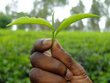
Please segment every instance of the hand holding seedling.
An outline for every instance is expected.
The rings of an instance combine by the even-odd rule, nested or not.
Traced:
[[[52,16],[52,24],[51,24],[47,21],[46,20],[41,18],[27,17],[22,17],[17,19],[13,22],[7,25],[8,26],[14,25],[17,24],[37,24],[44,25],[48,27],[52,30],[52,38],[48,40],[44,39],[43,40],[39,40],[34,46],[32,50],[31,61],[33,67],[30,73],[30,79],[32,83],[68,83],[66,82],[70,81],[70,83],[92,83],[92,82],[86,74],[86,73],[82,66],[80,65],[66,53],[60,45],[55,39],[59,32],[63,29],[67,27],[71,24],[79,20],[86,18],[95,17],[99,17],[99,16],[92,14],[76,14],[69,17],[62,22],[59,26],[60,27],[55,28],[54,25],[54,13]],[[51,52],[48,51],[50,50]]]
[[[31,58],[31,63],[33,67],[31,71],[30,72],[30,77],[31,83],[69,83],[67,82],[74,83],[92,83],[92,81],[90,80],[82,66],[79,64],[66,53],[58,42],[59,41],[54,41],[54,43],[52,49],[51,48],[52,41],[50,40],[52,39],[43,39],[39,40],[35,43],[31,52],[31,55],[32,53],[30,60]],[[52,52],[48,51],[51,49],[51,51]]]

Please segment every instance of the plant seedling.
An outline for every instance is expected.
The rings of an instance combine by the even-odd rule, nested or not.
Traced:
[[[52,31],[52,45],[53,47],[53,43],[56,37],[62,29],[66,28],[67,27],[73,23],[82,19],[87,18],[100,17],[98,15],[92,14],[75,14],[67,18],[63,21],[61,23],[56,29],[54,26],[54,12],[52,15],[52,24],[47,21],[46,20],[42,18],[28,17],[21,17],[17,19],[6,26],[16,25],[17,23],[17,25],[24,24],[38,24],[43,25],[49,27]]]

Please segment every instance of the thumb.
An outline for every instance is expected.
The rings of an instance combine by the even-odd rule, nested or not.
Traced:
[[[52,56],[57,59],[59,60],[63,63],[70,69],[70,68],[73,64],[73,61],[71,56],[69,56],[69,54],[65,51],[64,50],[58,41],[54,41],[52,48]]]
[[[57,59],[63,63],[64,63],[65,66],[72,72],[73,76],[71,80],[71,83],[83,83],[81,82],[86,83],[92,83],[92,82],[88,76],[87,76],[86,72],[82,66],[73,59],[71,58],[73,57],[69,56],[69,54],[63,50],[63,49],[59,43],[57,42],[59,41],[55,41],[52,48],[52,56]]]
[[[52,48],[52,56],[57,59],[63,63],[64,63],[64,64],[73,74],[74,75],[79,75],[85,73],[85,71],[82,66],[75,61],[68,53],[64,51],[60,44],[59,45],[58,41],[55,41]]]

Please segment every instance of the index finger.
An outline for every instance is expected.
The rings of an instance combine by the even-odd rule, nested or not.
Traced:
[[[43,53],[43,52],[48,50],[51,49],[51,45],[52,45],[51,39],[47,38],[49,39],[39,39],[38,42],[37,40],[33,46],[32,51],[31,49],[31,54],[33,54],[35,52],[39,52]]]

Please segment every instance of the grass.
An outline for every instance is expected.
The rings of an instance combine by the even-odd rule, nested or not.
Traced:
[[[110,68],[109,66],[110,62],[110,40],[110,33],[108,32],[102,32],[104,33],[98,32],[74,32],[72,31],[68,32],[64,31],[60,33],[57,38],[65,50],[71,54],[76,60],[82,64],[88,73],[88,74],[94,82],[95,83],[107,83],[108,80],[110,80],[110,74],[109,76]],[[35,42],[37,40],[41,38],[51,38],[51,32],[47,31],[32,31],[26,32],[22,30],[15,31],[7,30],[0,30],[0,83],[29,83],[28,74],[31,68],[30,59],[29,61],[30,54],[30,50]]]

